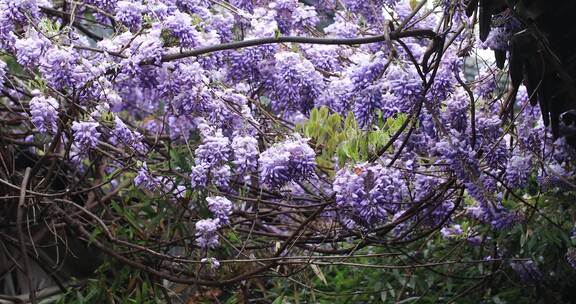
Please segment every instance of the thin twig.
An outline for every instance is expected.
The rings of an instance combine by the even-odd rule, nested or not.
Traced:
[[[29,298],[31,303],[34,304],[36,303],[36,298],[35,287],[32,283],[32,274],[28,257],[22,224],[22,220],[26,195],[26,190],[30,175],[31,171],[31,167],[26,167],[22,183],[20,189],[20,193],[17,212],[17,216],[16,220],[18,237],[20,244],[20,248],[24,264],[26,278],[29,290]]]

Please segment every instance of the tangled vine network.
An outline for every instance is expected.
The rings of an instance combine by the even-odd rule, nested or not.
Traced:
[[[255,298],[269,299],[266,292],[279,277],[315,294],[323,291],[302,279],[311,275],[322,282],[330,281],[330,266],[384,269],[407,278],[391,285],[396,301],[435,294],[438,301],[457,301],[475,294],[496,294],[499,282],[511,281],[533,287],[544,281],[551,290],[563,284],[550,283],[576,268],[573,226],[576,152],[562,133],[553,134],[524,86],[509,95],[510,82],[505,66],[484,55],[487,50],[507,50],[513,31],[521,22],[508,10],[498,16],[484,42],[478,39],[477,15],[467,16],[463,1],[343,0],[0,0],[0,294],[0,300],[26,299],[35,304],[55,292],[68,296],[94,283],[91,278],[126,282],[101,289],[104,296],[90,303],[124,303],[114,291],[123,288],[127,293],[149,281],[148,289],[170,304],[179,286],[191,286],[194,294],[219,290],[217,297],[238,292],[248,302]],[[427,273],[433,279],[411,285],[408,278]],[[437,289],[446,279],[455,282],[455,290]],[[129,269],[140,278],[122,274],[118,269]]]

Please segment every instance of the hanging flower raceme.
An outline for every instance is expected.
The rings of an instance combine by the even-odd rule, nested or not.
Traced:
[[[315,152],[308,144],[306,139],[301,138],[298,134],[292,138],[276,144],[260,154],[259,160],[260,168],[260,177],[262,182],[272,188],[279,188],[291,181],[302,181],[313,175],[316,164],[315,159]]]
[[[421,95],[423,90],[422,81],[414,66],[410,64],[406,64],[402,66],[393,65],[386,71],[386,77],[388,89],[398,98],[405,101],[405,103],[415,102],[417,99],[422,97]]]
[[[324,71],[332,72],[341,71],[343,68],[342,63],[338,60],[339,52],[339,48],[334,46],[328,45],[312,45],[308,46],[303,46],[304,55],[315,67]]]
[[[229,57],[230,64],[227,73],[227,78],[235,83],[246,81],[250,83],[265,82],[270,81],[264,76],[270,74],[265,71],[271,63],[269,61],[274,60],[274,54],[279,47],[274,44],[268,44],[231,51]],[[278,29],[278,25],[275,19],[275,13],[259,8],[250,16],[250,30],[245,38],[249,39],[269,37],[273,37]]]
[[[281,33],[285,34],[285,35],[289,34],[292,27],[292,16],[298,5],[298,0],[275,0],[268,5],[271,9],[275,10],[276,14],[276,20]]]
[[[200,163],[205,163],[211,165],[219,164],[228,160],[230,156],[230,143],[228,138],[223,136],[221,130],[216,130],[214,133],[206,136],[204,138],[201,145],[195,150],[195,160]]]
[[[341,168],[337,173],[334,181],[333,188],[336,194],[336,202],[345,217],[350,219],[359,224],[368,227],[386,222],[402,209],[402,205],[406,203],[407,192],[407,188],[400,171],[384,167],[378,164],[372,165],[364,163],[349,167]]]
[[[474,91],[474,95],[481,97],[487,100],[492,98],[498,87],[497,79],[496,70],[491,70],[487,68],[483,68],[485,69],[481,69],[478,75],[475,80],[476,84]]]
[[[520,188],[524,188],[526,185],[533,166],[532,160],[528,157],[520,155],[513,155],[510,159],[506,168],[506,172],[505,179],[507,185],[513,189]]]
[[[118,1],[117,4],[115,19],[123,24],[131,30],[134,31],[138,30],[141,26],[142,22],[142,13],[145,8],[140,2],[131,0],[129,1]]]
[[[180,41],[181,46],[186,47],[194,47],[202,44],[202,38],[200,32],[194,27],[192,23],[192,19],[189,14],[184,13],[180,12],[175,12],[174,14],[166,18],[165,23],[166,28]]]
[[[56,133],[58,127],[57,124],[59,104],[57,100],[51,97],[37,96],[30,100],[30,106],[31,118],[32,122],[41,133],[48,133],[52,134]]]
[[[143,142],[143,136],[139,133],[131,130],[119,117],[115,116],[114,119],[114,129],[112,130],[113,140],[111,141],[121,143],[143,154],[146,150],[146,146]]]
[[[54,46],[47,50],[44,55],[40,60],[40,71],[50,85],[58,89],[62,89],[68,87],[74,87],[79,79],[77,72],[79,60],[76,53],[71,49],[65,49]]]
[[[72,123],[72,129],[74,133],[74,144],[79,147],[84,151],[96,148],[98,144],[101,133],[96,129],[100,126],[98,122],[88,122],[90,121],[78,122],[76,121]]]
[[[330,79],[330,82],[322,93],[315,101],[315,107],[325,106],[331,109],[331,110],[344,116],[347,114],[350,109],[353,98],[353,84],[349,77],[345,77],[340,79],[334,78]]]
[[[369,23],[374,24],[378,24],[384,21],[383,6],[386,5],[393,6],[398,0],[342,0],[347,9],[355,13],[362,15]]]
[[[160,180],[152,175],[148,169],[146,163],[143,163],[136,176],[134,179],[135,186],[153,192],[161,188],[161,184]]]
[[[304,32],[309,28],[313,28],[319,21],[317,13],[313,6],[303,5],[298,5],[292,13],[292,24],[291,26],[293,31]]]
[[[31,31],[28,35],[23,38],[18,39],[15,43],[16,56],[18,63],[24,66],[32,67],[38,64],[40,59],[50,44],[50,41],[35,31]]]
[[[476,157],[476,153],[471,149],[469,143],[463,135],[455,131],[452,131],[449,138],[446,138],[436,143],[434,149],[440,154],[443,161],[448,164],[458,181],[462,183],[466,186],[466,190],[479,202],[483,204],[490,200],[491,194],[484,188],[484,176],[481,176],[480,163]]]
[[[176,68],[167,78],[165,82],[160,84],[158,88],[162,95],[172,99],[172,103],[177,116],[189,114],[193,113],[197,114],[202,113],[207,111],[211,102],[211,95],[207,87],[208,79],[206,72],[197,61],[189,64],[178,64]]]
[[[505,19],[501,24],[501,26],[493,28],[490,33],[485,42],[480,46],[494,50],[508,50],[510,40],[513,35],[520,27],[520,22],[511,16],[506,16],[502,13],[501,19]]]
[[[451,240],[456,238],[460,236],[464,233],[461,227],[461,225],[456,224],[449,227],[445,227],[440,230],[440,232],[443,238]]]
[[[496,230],[500,230],[509,228],[515,224],[519,219],[516,214],[512,213],[507,209],[500,204],[501,203],[496,203],[495,206],[490,205],[479,202],[477,206],[469,207],[466,209],[467,213],[470,217],[475,219],[485,224],[489,225]]]
[[[457,82],[455,74],[461,74],[462,68],[462,61],[455,54],[445,54],[436,73],[434,80],[427,94],[427,101],[432,103],[434,107],[438,106],[440,102],[446,99],[455,92],[455,87]]]
[[[249,12],[253,12],[254,4],[253,0],[230,0],[230,3],[236,7],[243,9]]]
[[[468,118],[469,108],[469,99],[468,95],[462,94],[454,94],[445,101],[446,105],[446,109],[441,115],[444,124],[459,132],[465,132],[467,128],[470,123]]]
[[[334,19],[334,23],[330,24],[331,25],[326,26],[325,31],[328,36],[342,38],[347,38],[358,37],[360,30],[360,26],[354,22],[338,14]]]
[[[540,270],[539,270],[537,265],[531,260],[527,260],[523,261],[511,262],[510,265],[514,271],[518,274],[522,281],[526,283],[536,283],[542,281],[544,276]]]
[[[40,11],[36,0],[2,0],[0,3],[0,20],[5,21],[9,21],[13,23],[23,25],[28,24],[29,18],[33,20],[39,18]]]
[[[219,239],[217,231],[221,224],[219,219],[204,219],[199,221],[195,223],[196,233],[196,242],[201,248],[206,249],[211,249],[216,248],[219,244]]]
[[[214,216],[215,218],[219,220],[221,224],[225,224],[229,223],[229,218],[232,212],[232,205],[231,201],[224,197],[220,196],[213,197],[207,197],[206,200],[210,211]]]
[[[273,97],[272,106],[274,110],[280,112],[289,111],[299,111],[306,114],[314,105],[314,101],[321,91],[324,86],[321,75],[315,69],[311,62],[301,57],[299,54],[291,52],[282,52],[275,55],[276,62],[274,68],[275,72],[272,86],[273,88]]]
[[[221,130],[212,130],[204,124],[200,125],[203,135],[202,143],[195,151],[195,164],[192,168],[191,177],[193,187],[206,187],[211,177],[211,181],[218,187],[227,187],[231,176],[231,172],[230,167],[227,163],[231,155],[229,139],[223,135]]]
[[[257,164],[259,154],[258,147],[258,142],[255,137],[249,136],[236,136],[233,140],[231,146],[234,156],[233,162],[235,166],[234,171],[239,174],[247,174],[256,171],[258,163]]]

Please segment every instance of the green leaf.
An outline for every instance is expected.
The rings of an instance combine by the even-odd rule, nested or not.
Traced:
[[[310,265],[315,274],[324,284],[324,285],[328,285],[326,278],[323,273],[319,266],[315,264],[312,264]]]
[[[358,130],[359,128],[358,124],[353,113],[353,112],[350,111],[347,116],[345,122],[345,130]]]
[[[286,296],[282,295],[278,297],[271,303],[274,304],[281,304],[285,303],[285,297]]]

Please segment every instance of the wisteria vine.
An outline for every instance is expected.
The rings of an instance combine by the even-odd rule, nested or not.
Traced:
[[[574,150],[562,137],[554,139],[543,123],[539,107],[530,106],[527,94],[521,90],[515,102],[517,111],[512,119],[501,115],[507,83],[502,71],[489,62],[475,72],[467,66],[472,49],[506,49],[514,24],[513,20],[492,32],[487,43],[477,42],[472,21],[464,17],[461,1],[440,1],[435,6],[415,5],[410,1],[333,1],[259,0],[249,1],[97,0],[75,1],[27,0],[0,0],[0,143],[4,150],[0,172],[0,201],[14,200],[22,190],[24,202],[16,205],[34,214],[38,227],[50,221],[72,231],[112,258],[172,282],[206,285],[234,284],[275,270],[285,256],[353,254],[368,245],[400,245],[436,233],[449,242],[463,241],[471,246],[491,242],[487,232],[500,232],[525,222],[535,207],[513,194],[574,191]],[[115,225],[133,225],[120,210],[146,201],[149,209],[135,214],[143,217],[166,213],[152,228],[137,227],[139,242],[116,233]],[[542,280],[534,260],[508,263],[525,282]],[[233,258],[253,260],[253,269],[225,267],[235,263]],[[209,263],[213,266],[196,272],[186,266]],[[26,166],[32,169],[26,186],[21,183]],[[574,267],[574,252],[569,249],[565,259]],[[513,258],[507,251],[491,258]],[[150,266],[146,261],[151,256],[161,261]],[[110,232],[96,234],[102,223]]]

